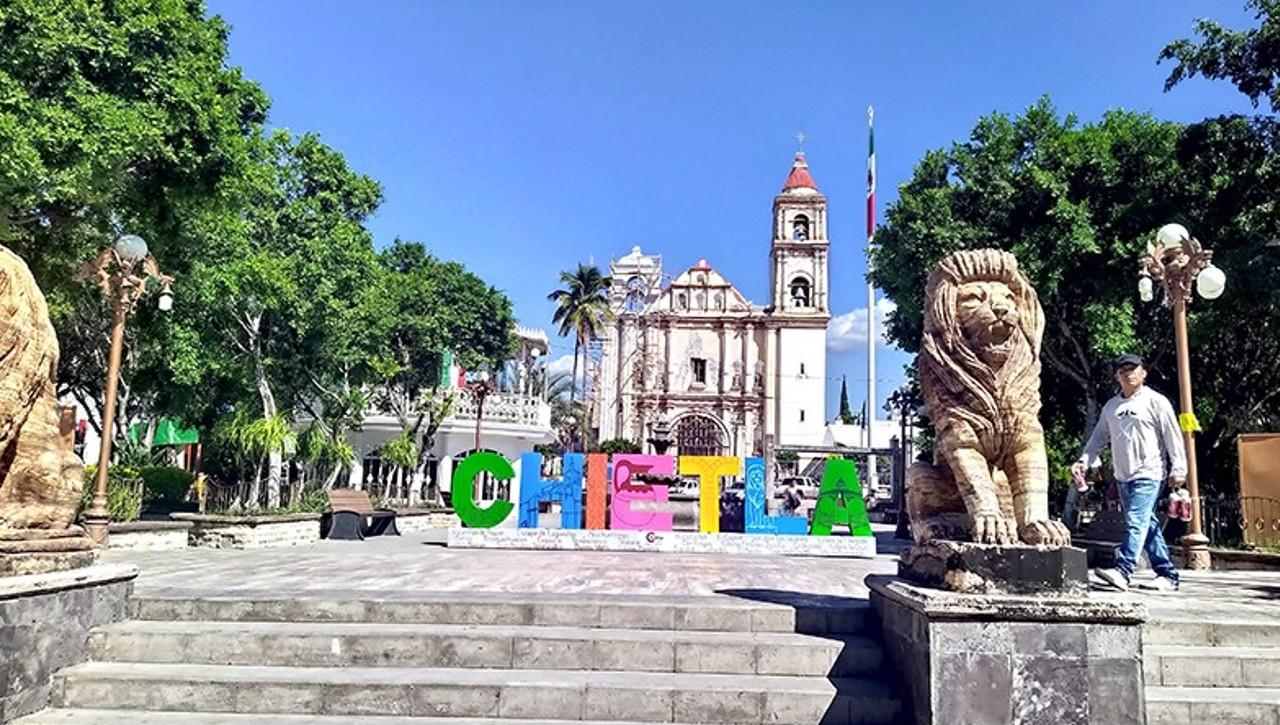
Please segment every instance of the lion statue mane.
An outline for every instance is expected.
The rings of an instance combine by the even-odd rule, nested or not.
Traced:
[[[927,284],[922,346],[919,358],[920,382],[927,410],[936,432],[934,463],[915,463],[908,471],[907,503],[913,535],[918,543],[939,539],[997,544],[1069,545],[1071,536],[1062,523],[1048,519],[1048,464],[1039,413],[1040,352],[1045,320],[1037,295],[1012,254],[1000,250],[984,249],[954,252],[931,273]]]

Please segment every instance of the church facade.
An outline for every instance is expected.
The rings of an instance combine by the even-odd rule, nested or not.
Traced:
[[[603,354],[596,383],[595,423],[601,440],[621,437],[644,443],[666,429],[674,445],[668,452],[679,455],[765,455],[778,446],[821,444],[825,431],[826,338],[830,309],[827,201],[812,178],[803,153],[798,153],[781,192],[774,198],[769,259],[770,298],[765,305],[753,304],[704,259],[673,276],[665,274],[660,256],[644,254],[639,247],[611,263],[613,319],[603,339]]]

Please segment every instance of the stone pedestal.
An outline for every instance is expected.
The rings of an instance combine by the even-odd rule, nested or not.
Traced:
[[[902,554],[899,565],[899,576],[921,585],[959,592],[992,594],[999,593],[1030,594],[1048,593],[1065,594],[1082,594],[1088,590],[1086,552],[1082,549],[1066,547],[1005,546],[941,540],[935,540],[911,548]]]
[[[1141,647],[1141,624],[1146,617],[1145,605],[1127,598],[1091,598],[1086,596],[978,595],[928,589],[888,576],[867,577],[872,605],[881,626],[887,654],[895,666],[915,724],[994,723],[1073,725],[1142,725],[1146,722]]]
[[[26,576],[0,577],[0,722],[8,722],[48,706],[53,674],[58,670],[86,660],[88,656],[88,633],[94,627],[123,620],[127,613],[127,599],[138,571],[134,566],[113,565]]]
[[[56,530],[34,529],[0,529],[0,576],[22,576],[77,569],[91,565],[97,560],[93,542],[80,527],[74,526],[66,529]]]

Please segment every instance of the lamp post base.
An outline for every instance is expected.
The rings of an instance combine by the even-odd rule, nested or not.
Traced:
[[[1193,570],[1206,570],[1211,568],[1211,561],[1209,549],[1209,539],[1202,534],[1192,534],[1184,535],[1180,540],[1184,548],[1184,554],[1187,568]]]
[[[109,514],[104,511],[100,513],[89,509],[82,517],[82,523],[86,533],[93,541],[96,547],[106,548],[108,544],[108,527],[110,519]]]

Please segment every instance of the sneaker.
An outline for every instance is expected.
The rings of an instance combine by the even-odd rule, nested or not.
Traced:
[[[1148,584],[1143,588],[1159,592],[1176,592],[1179,588],[1179,582],[1170,578],[1160,576],[1156,576],[1154,580]]]
[[[1129,587],[1129,581],[1118,569],[1112,568],[1107,569],[1099,569],[1094,572],[1100,580],[1106,584],[1120,591],[1128,591]]]

